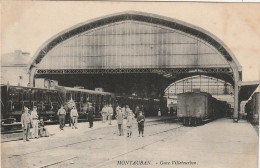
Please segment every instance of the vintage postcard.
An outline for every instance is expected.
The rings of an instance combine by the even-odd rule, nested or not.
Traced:
[[[62,167],[71,168],[203,168],[258,168],[260,82],[260,3],[155,2],[139,2],[33,1],[1,1],[1,167],[6,168]]]

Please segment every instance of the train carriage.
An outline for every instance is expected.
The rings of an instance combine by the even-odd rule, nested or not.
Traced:
[[[57,91],[53,89],[36,88],[30,87],[14,86],[2,85],[1,88],[1,100],[3,103],[1,112],[2,118],[5,118],[12,117],[16,119],[16,121],[20,121],[20,117],[24,109],[24,105],[30,109],[32,109],[33,106],[37,106],[39,115],[54,114],[56,111],[60,103],[58,101],[57,95]]]
[[[55,115],[58,107],[58,106],[62,103],[58,101],[58,94],[57,90],[53,89],[38,88],[18,86],[5,85],[1,85],[1,122],[2,130],[9,130],[13,129],[13,126],[21,127],[21,124],[17,124],[20,122],[21,116],[25,106],[32,110],[33,106],[37,106],[38,109],[37,109],[39,116],[43,116],[45,119],[52,120],[56,120],[57,116]]]
[[[90,90],[77,88],[65,87],[56,85],[52,88],[40,88],[17,86],[1,85],[1,118],[2,128],[9,129],[15,125],[19,125],[21,127],[20,119],[25,106],[31,109],[35,106],[37,106],[38,115],[43,117],[44,121],[49,124],[58,122],[57,112],[61,105],[65,105],[65,109],[69,112],[69,102],[73,102],[77,109],[79,114],[79,120],[86,120],[86,112],[89,102],[91,102],[95,110],[95,114],[96,118],[100,117],[100,112],[104,105],[108,104],[112,104],[113,108],[115,109],[116,104],[125,105],[129,105],[134,112],[136,106],[139,105],[141,110],[144,111],[146,116],[158,115],[156,114],[160,108],[162,112],[163,107],[164,104],[166,107],[166,101],[161,102],[161,100],[157,99],[144,98],[120,96],[115,97],[115,95],[111,93],[107,92]]]
[[[85,118],[87,105],[88,103],[92,103],[93,106],[95,110],[95,116],[99,117],[100,115],[99,111],[100,112],[102,108],[105,104],[113,104],[114,94],[108,92],[104,92],[91,90],[75,88],[66,87],[58,86],[57,85],[56,89],[59,90],[59,95],[64,103],[68,102],[72,99],[75,103],[78,110],[79,116],[81,118]]]
[[[247,116],[248,120],[254,124],[259,125],[259,119],[260,103],[260,92],[255,92],[252,96],[250,100],[247,103],[245,107],[245,111],[247,114]]]
[[[184,125],[196,125],[210,119],[214,119],[223,116],[228,105],[224,102],[219,101],[212,97],[210,94],[203,92],[196,93],[192,92],[185,92],[187,93],[182,93],[177,95],[177,117],[182,121]]]

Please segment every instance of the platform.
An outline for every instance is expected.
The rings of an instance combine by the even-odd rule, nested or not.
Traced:
[[[207,168],[257,168],[258,142],[258,136],[255,130],[251,124],[245,121],[241,121],[235,124],[231,119],[219,119],[197,127],[184,127],[175,120],[171,120],[154,118],[146,120],[144,137],[138,137],[137,126],[133,127],[133,134],[131,138],[124,136],[118,136],[116,120],[111,127],[107,123],[97,122],[94,123],[94,128],[88,128],[88,123],[80,123],[77,130],[66,127],[64,131],[59,131],[58,126],[48,126],[48,128],[53,135],[48,138],[33,139],[29,142],[17,141],[2,143],[2,167],[11,167],[15,165],[20,165],[20,167],[71,167],[79,168],[83,167],[94,168],[98,167],[107,168],[150,167],[155,168],[179,167],[184,168],[188,167]]]

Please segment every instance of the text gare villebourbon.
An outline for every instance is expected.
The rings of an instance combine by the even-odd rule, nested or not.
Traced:
[[[197,163],[193,161],[178,161],[174,160],[176,161],[161,161],[158,163],[156,164],[163,165],[197,165]]]

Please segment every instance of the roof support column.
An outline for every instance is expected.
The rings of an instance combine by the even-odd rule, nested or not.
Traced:
[[[29,75],[29,85],[30,87],[34,87],[34,78],[36,70],[36,67],[32,67],[30,70]]]
[[[238,116],[239,100],[238,98],[239,94],[239,84],[238,86],[239,80],[239,74],[236,68],[235,67],[235,71],[233,68],[234,73],[233,71],[234,77],[234,109],[233,118],[233,122],[238,122]]]

